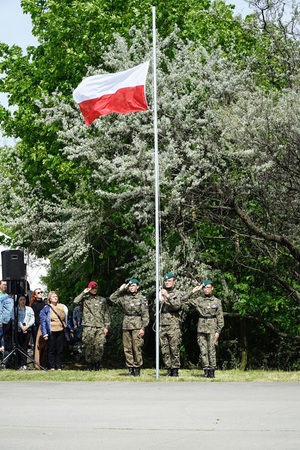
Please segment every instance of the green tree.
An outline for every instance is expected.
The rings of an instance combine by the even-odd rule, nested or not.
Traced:
[[[72,0],[22,0],[21,4],[25,13],[30,14],[33,22],[33,33],[40,41],[37,47],[28,47],[26,56],[22,54],[22,50],[16,46],[10,47],[4,43],[0,44],[0,73],[5,75],[0,81],[0,91],[8,94],[10,106],[16,106],[17,110],[13,113],[0,106],[0,125],[6,135],[21,139],[22,160],[30,167],[29,179],[34,187],[37,180],[41,180],[41,167],[51,167],[57,178],[72,185],[72,174],[68,180],[65,173],[73,173],[73,166],[62,161],[59,155],[60,144],[57,139],[58,126],[47,127],[43,121],[39,121],[40,113],[37,101],[57,90],[71,100],[71,92],[87,73],[88,67],[100,67],[104,70],[109,69],[104,64],[103,53],[112,41],[114,32],[121,33],[127,42],[131,41],[130,30],[133,24],[141,29],[152,20],[151,2],[147,0],[114,1],[104,0],[77,1]],[[197,1],[159,0],[157,4],[157,30],[163,36],[168,36],[177,22],[182,34],[186,39],[200,38],[202,43],[209,48],[221,45],[228,54],[237,44],[243,49],[250,41],[248,31],[244,30],[239,20],[234,18],[230,7],[221,2],[212,3],[208,0]],[[49,192],[51,188],[44,179],[45,192]],[[151,35],[151,28],[147,33]]]
[[[296,272],[290,270],[297,256],[297,200],[298,190],[296,169],[290,170],[289,161],[297,162],[297,91],[291,90],[278,94],[266,93],[255,85],[250,73],[241,70],[218,50],[209,52],[193,43],[184,44],[175,34],[160,42],[158,58],[159,122],[161,180],[161,214],[164,268],[173,267],[187,284],[208,274],[212,270],[223,284],[229,310],[244,314],[260,314],[262,319],[270,318],[270,307],[274,316],[281,302],[285,307],[284,292],[296,299]],[[6,189],[8,202],[16,206],[11,223],[20,241],[25,242],[38,252],[51,251],[52,258],[72,270],[92,255],[104,263],[112,257],[114,269],[117,265],[142,276],[149,287],[153,285],[154,236],[153,231],[153,142],[152,115],[147,112],[125,116],[105,116],[86,128],[78,111],[58,94],[38,104],[47,126],[60,128],[59,137],[62,147],[62,159],[78,168],[72,173],[74,189],[54,178],[50,169],[45,174],[56,191],[49,200],[38,184],[33,191],[30,183],[14,188],[13,192],[22,191],[22,202],[11,198],[11,189]],[[147,59],[152,51],[147,33],[136,32],[136,39],[129,48],[120,36],[103,58],[112,71],[117,71],[137,57],[137,48],[141,60]],[[272,290],[276,281],[275,294],[269,298],[277,306],[267,305],[261,310],[261,301],[252,284],[272,273],[272,284],[266,279],[264,287]],[[296,332],[295,321],[277,320],[278,324],[291,333]],[[167,53],[171,44],[176,51],[172,58]],[[28,212],[35,218],[26,226]],[[151,78],[149,78],[149,101],[151,105]],[[292,203],[290,185],[295,190]]]
[[[293,87],[294,77],[298,73],[299,67],[299,5],[293,0],[285,2],[281,0],[249,0],[249,4],[253,7],[254,15],[245,20],[249,25],[249,29],[257,44],[255,47],[254,67],[258,77],[258,84],[273,88]]]
[[[230,317],[253,321],[284,336],[298,336],[298,263],[299,141],[298,70],[295,65],[292,73],[293,83],[278,84],[257,83],[261,54],[239,61],[238,52],[230,55],[221,47],[204,48],[201,41],[186,39],[179,30],[158,39],[158,95],[161,208],[162,271],[175,270],[186,289],[211,275],[219,287],[218,292]],[[1,173],[2,207],[6,206],[6,224],[14,234],[15,242],[38,254],[50,256],[52,263],[49,286],[61,289],[71,300],[75,284],[79,292],[89,276],[102,281],[102,290],[109,294],[126,277],[134,275],[143,280],[144,290],[151,296],[154,282],[154,205],[153,120],[151,111],[122,116],[110,115],[97,120],[89,128],[85,126],[79,110],[65,93],[63,86],[54,93],[41,91],[34,101],[35,114],[29,113],[20,125],[24,132],[23,140],[14,148],[5,150],[1,157]],[[115,41],[102,52],[100,66],[89,67],[88,75],[105,71],[120,71],[151,58],[152,50],[149,28],[130,29],[127,36],[114,35]],[[152,109],[152,79],[149,75],[147,83],[148,103]],[[24,124],[30,116],[34,124],[31,134],[26,135]]]

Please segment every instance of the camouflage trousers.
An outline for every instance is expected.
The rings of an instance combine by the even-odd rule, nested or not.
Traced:
[[[126,362],[127,367],[134,367],[138,368],[142,366],[143,362],[142,353],[142,348],[144,343],[144,339],[140,335],[140,329],[133,330],[123,330],[123,341],[124,351]]]
[[[215,340],[215,334],[209,333],[197,333],[197,340],[200,350],[200,352],[202,360],[203,369],[210,368],[216,368],[216,354],[214,338]]]
[[[87,363],[97,363],[101,362],[103,354],[104,349],[104,345],[106,341],[103,328],[89,327],[83,327],[82,340],[85,346],[85,358]]]
[[[160,327],[160,342],[162,357],[166,368],[170,368],[172,369],[176,368],[180,368],[180,347],[182,338],[182,334],[179,326],[169,325],[171,326],[165,325]]]

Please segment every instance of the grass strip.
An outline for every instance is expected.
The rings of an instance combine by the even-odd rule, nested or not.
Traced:
[[[166,372],[163,368],[160,372],[159,380],[156,380],[156,373],[155,369],[147,369],[141,370],[141,377],[127,376],[128,369],[115,369],[117,370],[104,369],[97,371],[72,370],[52,371],[30,370],[17,370],[5,369],[0,371],[0,381],[49,381],[72,382],[102,381],[113,382],[187,382],[201,382],[205,383],[226,382],[300,382],[300,371],[293,371],[287,372],[283,371],[251,370],[246,371],[234,370],[216,371],[216,379],[207,379],[203,377],[203,371],[194,369],[190,370],[179,370],[179,378],[165,377]]]

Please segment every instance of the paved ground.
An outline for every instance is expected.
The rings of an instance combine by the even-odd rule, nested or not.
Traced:
[[[131,450],[175,450],[179,449],[194,450],[198,449],[235,450],[261,449],[268,450],[300,450],[300,383],[195,383],[180,382],[176,383],[80,382],[0,382],[1,407],[0,412],[0,450],[18,449],[27,450],[92,450],[96,449]]]

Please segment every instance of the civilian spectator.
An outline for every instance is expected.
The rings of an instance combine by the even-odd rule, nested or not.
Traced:
[[[55,291],[51,291],[48,296],[48,303],[42,310],[40,314],[40,318],[41,330],[44,340],[48,342],[48,359],[50,370],[61,370],[63,351],[65,338],[63,328],[67,326],[68,322],[68,308],[64,305],[60,303],[57,293]]]
[[[18,314],[18,334],[17,332],[18,339],[18,343],[25,353],[27,353],[28,345],[31,335],[31,328],[34,323],[34,313],[31,307],[26,306],[26,297],[21,295],[19,299]],[[27,370],[27,357],[22,353],[18,351],[18,361],[21,370]]]

